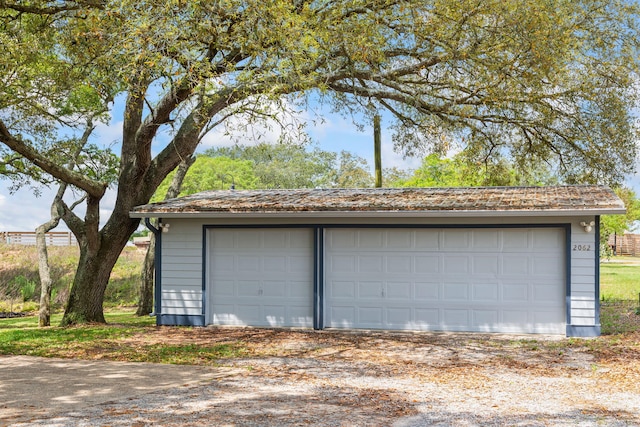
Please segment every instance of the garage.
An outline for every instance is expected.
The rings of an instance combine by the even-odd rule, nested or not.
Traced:
[[[371,229],[342,228],[326,230],[326,327],[347,328],[528,333],[564,333],[566,321],[564,297],[566,293],[565,248],[565,230],[558,228],[525,228],[479,229],[475,228]]]
[[[599,279],[599,216],[625,213],[624,204],[609,187],[592,185],[538,187],[245,190],[209,191],[134,208],[130,216],[145,219],[156,237],[156,283],[155,314],[159,325],[287,327],[394,330],[564,334],[568,336],[596,336],[600,334]],[[148,218],[158,218],[159,228],[149,225]]]
[[[210,251],[209,255],[211,270],[209,277],[210,301],[210,323],[214,325],[258,326],[279,327],[313,327],[313,235],[311,229],[260,229],[216,228],[209,230]]]

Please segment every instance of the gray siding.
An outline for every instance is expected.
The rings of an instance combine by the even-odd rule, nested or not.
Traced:
[[[476,224],[491,225],[526,224],[571,224],[571,240],[569,249],[570,261],[570,293],[568,297],[569,309],[567,323],[572,326],[599,329],[598,302],[598,286],[596,274],[597,253],[595,228],[588,234],[580,224],[581,221],[595,221],[595,217],[501,217],[479,218],[325,218],[318,219],[307,218],[261,218],[253,219],[241,218],[236,220],[205,218],[184,219],[172,218],[164,221],[170,224],[170,232],[162,234],[162,273],[161,278],[162,300],[162,313],[169,315],[203,315],[204,311],[202,306],[203,262],[203,225],[308,225],[315,222],[330,226],[331,224],[378,225],[382,224],[389,225],[398,224],[461,225],[470,226]]]
[[[571,259],[570,323],[574,326],[598,326],[596,312],[598,303],[596,290],[598,285],[596,281],[596,261],[597,247],[595,234],[596,227],[590,232],[586,232],[579,222],[595,221],[594,216],[573,220],[571,231],[571,245],[570,249]]]
[[[170,231],[162,234],[162,269],[161,280],[162,295],[161,299],[162,305],[161,309],[162,314],[171,315],[201,315],[203,311],[202,300],[202,222],[180,219],[172,219],[165,222],[170,224]]]

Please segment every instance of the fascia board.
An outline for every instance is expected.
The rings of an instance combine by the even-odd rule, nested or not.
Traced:
[[[386,218],[396,218],[400,217],[415,218],[450,218],[454,217],[467,218],[475,217],[479,218],[494,217],[570,217],[625,214],[627,209],[576,209],[574,210],[544,210],[512,211],[478,210],[425,211],[308,211],[240,212],[227,211],[223,212],[130,212],[130,218],[268,218]]]

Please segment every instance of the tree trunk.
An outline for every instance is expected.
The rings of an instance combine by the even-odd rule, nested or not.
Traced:
[[[52,203],[50,211],[51,219],[36,228],[36,243],[38,255],[38,263],[41,288],[39,315],[39,327],[50,327],[52,282],[48,257],[48,253],[46,243],[46,232],[50,231],[58,226],[61,215],[60,203],[68,185],[62,182]]]
[[[153,301],[154,303],[155,265],[155,251],[156,241],[155,236],[152,232],[150,235],[150,240],[146,255],[144,260],[141,278],[142,280],[136,314],[138,316],[144,316],[154,312]]]
[[[39,272],[41,288],[39,314],[39,327],[45,327],[50,326],[51,306],[51,299],[52,281],[50,273],[46,243],[46,225],[42,225],[36,228],[36,242],[39,264]]]
[[[138,220],[129,218],[128,210],[120,210],[116,207],[108,223],[101,232],[97,232],[97,218],[91,220],[95,228],[91,230],[87,226],[83,229],[83,233],[74,232],[80,244],[80,255],[78,266],[62,321],[63,326],[80,323],[94,322],[105,323],[103,308],[103,298],[113,268],[128,240],[139,224]],[[93,201],[87,201],[87,211],[96,210],[99,205]],[[85,224],[91,223],[87,220]]]
[[[90,254],[86,248],[81,248],[78,266],[65,312],[62,322],[63,326],[74,324],[91,322],[106,323],[103,311],[103,299],[104,295],[111,271],[118,256],[113,257],[113,254],[103,250],[98,253]],[[117,248],[113,248],[112,252],[121,253]],[[102,256],[102,252],[106,252],[106,257]]]

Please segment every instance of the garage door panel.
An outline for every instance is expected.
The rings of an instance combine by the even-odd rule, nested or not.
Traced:
[[[351,306],[341,306],[337,305],[333,306],[329,309],[329,314],[332,320],[332,326],[340,328],[349,328],[356,327],[357,324],[355,315],[356,311],[355,307]]]
[[[263,247],[261,239],[261,233],[257,232],[235,232],[234,247],[240,249],[250,249],[259,248]]]
[[[502,320],[503,324],[510,326],[512,329],[518,326],[523,325],[529,325],[529,316],[528,311],[518,310],[513,310],[503,309],[501,315],[502,313]]]
[[[504,255],[502,258],[502,271],[503,275],[509,275],[528,276],[530,268],[530,260],[528,256],[524,255]]]
[[[499,285],[496,283],[475,283],[472,287],[472,297],[473,301],[480,302],[499,302]]]
[[[356,283],[352,281],[334,281],[330,284],[329,293],[329,297],[337,300],[340,299],[345,299],[351,300],[355,299],[356,293]]]
[[[530,231],[526,230],[509,230],[503,233],[502,238],[502,250],[505,252],[518,252],[527,251],[530,246]]]
[[[395,300],[399,300],[409,302],[413,299],[412,290],[412,284],[409,282],[398,282],[388,281],[386,288],[386,295],[388,299]]]
[[[529,300],[529,285],[526,283],[507,283],[502,285],[503,302],[524,303]]]
[[[533,290],[532,300],[536,302],[547,302],[552,303],[563,297],[558,291],[558,286],[551,284],[536,284],[532,284]]]
[[[288,271],[291,273],[299,273],[303,275],[309,274],[307,273],[313,270],[313,260],[312,256],[289,256],[289,262]]]
[[[447,229],[442,231],[443,235],[443,244],[442,248],[444,251],[455,250],[467,250],[471,249],[470,245],[471,237],[467,230],[453,230]]]
[[[444,283],[444,287],[443,300],[456,301],[467,301],[469,298],[469,283],[458,283],[448,282]]]
[[[489,331],[489,329],[493,328],[500,323],[500,315],[498,310],[472,310],[472,325],[473,329]]]
[[[274,305],[264,304],[261,308],[264,312],[264,316],[267,320],[271,326],[275,326],[280,325],[284,323],[287,316],[286,314],[287,310],[285,306],[281,305]]]
[[[550,256],[534,256],[532,259],[532,274],[536,276],[557,276],[556,272],[564,270],[563,269],[564,262],[563,258],[556,257]]]
[[[260,257],[256,256],[246,256],[238,255],[237,258],[237,264],[236,262],[237,267],[234,272],[242,271],[245,272],[251,271],[256,272],[260,271],[261,267],[261,261]]]
[[[388,256],[386,259],[386,271],[390,273],[405,274],[412,274],[412,257],[404,255],[398,256]]]
[[[332,240],[335,234],[355,235],[356,247],[335,249],[326,246],[326,256],[330,259],[325,268],[327,326],[336,327],[411,329],[465,331],[564,333],[565,323],[565,257],[564,234],[563,229],[502,229],[496,230],[446,229],[407,230],[385,229],[327,230],[327,241]],[[383,247],[357,248],[362,241],[379,242],[382,234],[386,243]],[[359,257],[357,266],[343,260],[354,256]],[[410,242],[410,249],[397,242]],[[370,230],[374,238],[366,239]]]
[[[234,313],[239,320],[246,322],[252,322],[256,323],[261,321],[261,309],[260,305],[242,304],[235,304],[233,307],[233,311],[226,313],[232,317]]]
[[[275,274],[286,273],[288,270],[287,261],[287,257],[283,256],[266,256],[261,259],[263,263],[262,268],[265,273],[277,273]]]
[[[221,280],[217,282],[217,286],[213,289],[212,294],[213,297],[217,297],[234,296],[236,289],[234,280]]]
[[[250,297],[252,298],[259,295],[260,293],[261,282],[258,280],[248,281],[244,280],[240,280],[236,282],[237,286],[238,296],[241,297]]]
[[[448,328],[452,330],[463,330],[469,327],[469,310],[461,309],[443,309],[442,312],[443,313],[442,324],[445,328]]]
[[[208,284],[210,297],[209,318],[213,324],[229,325],[278,326],[313,326],[313,232],[309,229],[230,229],[215,229],[210,231],[210,272]]]
[[[362,282],[358,282],[358,298],[360,299],[375,298],[379,298],[383,296],[383,282],[366,282],[360,281]]]
[[[414,231],[415,248],[421,250],[429,250],[438,251],[440,248],[440,232],[437,230],[433,230],[425,229],[423,230],[418,230]]]
[[[427,256],[416,255],[414,258],[415,260],[415,271],[418,275],[433,274],[437,274],[441,272],[441,259],[439,255]]]
[[[261,247],[265,248],[278,249],[286,248],[290,246],[287,238],[289,236],[278,229],[272,230],[266,230],[262,232],[262,236],[263,240],[261,246]]]
[[[225,271],[228,272],[232,272],[236,270],[236,266],[235,264],[236,258],[232,255],[226,255],[220,254],[219,256],[213,259],[211,264],[211,268],[219,272]]]
[[[384,256],[377,256],[374,255],[370,256],[358,256],[358,271],[367,272],[382,272],[384,269]]]
[[[472,232],[471,231],[472,241],[471,249],[475,251],[483,251],[490,250],[495,251],[499,250],[501,245],[500,240],[500,232],[492,231],[477,230]]]
[[[554,230],[550,229],[539,229],[534,232],[532,230],[530,233],[532,237],[532,248],[535,250],[545,250],[549,249],[553,250],[554,248],[563,247],[564,245],[564,237],[558,233]]]
[[[422,282],[417,282],[414,284],[415,292],[415,298],[419,300],[427,300],[436,301],[440,299],[440,288],[441,286],[439,282],[434,283]]]
[[[357,324],[366,325],[367,328],[380,328],[384,327],[383,312],[383,308],[375,306],[374,307],[360,306],[357,312],[358,315],[357,320]]]
[[[338,255],[334,255],[330,257],[329,268],[333,271],[337,273],[352,273],[357,271],[356,256],[343,255],[342,254]]]
[[[244,325],[243,321],[240,320],[235,312],[235,305],[219,304],[212,305],[213,315],[213,324],[236,325]]]
[[[440,310],[435,308],[416,308],[414,311],[414,317],[415,321],[414,324],[418,327],[415,329],[437,329],[440,323]]]
[[[412,309],[405,307],[399,308],[388,308],[386,311],[387,321],[386,323],[390,326],[396,329],[405,329],[413,324],[413,318]]]
[[[500,270],[500,258],[496,255],[491,256],[477,256],[473,258],[473,262],[472,271],[474,276],[481,275],[490,275],[494,276],[498,274]]]
[[[309,297],[309,289],[308,291],[309,282],[305,281],[289,281],[290,288],[289,286],[289,292],[288,296],[295,298],[301,298],[305,299]]]
[[[334,249],[352,249],[356,247],[356,235],[357,231],[353,230],[342,230],[337,233],[332,233],[331,237],[328,240],[328,247]]]
[[[387,240],[387,247],[391,248],[402,249],[412,249],[412,241],[413,231],[405,230],[398,230],[394,232],[385,232]]]
[[[447,275],[458,274],[468,274],[470,270],[470,261],[468,256],[460,256],[445,254],[444,257],[444,268],[443,272]]]
[[[380,248],[384,247],[385,232],[376,230],[369,233],[358,233],[358,237],[357,241],[360,248],[372,248],[370,249]]]
[[[262,296],[266,298],[273,297],[280,298],[284,298],[289,296],[287,290],[287,284],[283,281],[266,281],[266,280],[262,282]]]

